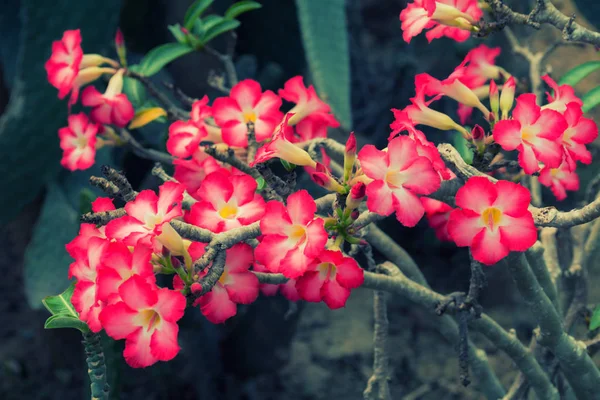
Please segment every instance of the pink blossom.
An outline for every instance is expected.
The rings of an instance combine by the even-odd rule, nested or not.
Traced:
[[[449,235],[447,227],[450,214],[453,209],[451,206],[443,202],[433,199],[425,197],[421,197],[420,200],[425,210],[425,214],[430,227],[434,229],[436,237],[441,241],[453,241]]]
[[[583,112],[580,105],[576,102],[568,103],[563,115],[567,124],[567,127],[562,136],[562,144],[564,149],[565,159],[570,169],[574,171],[576,167],[576,160],[586,164],[590,164],[592,160],[592,155],[587,149],[585,145],[593,142],[598,136],[598,128],[595,122],[591,119],[583,117]]]
[[[559,86],[548,74],[541,77],[546,83],[553,90],[553,94],[546,92],[547,98],[549,103],[542,107],[544,109],[551,109],[562,113],[566,111],[568,103],[574,103],[580,106],[583,106],[583,101],[577,97],[572,86],[565,84]]]
[[[287,81],[284,85],[284,88],[279,90],[279,96],[288,101],[297,104],[288,112],[294,116],[289,120],[289,125],[295,125],[302,121],[307,117],[317,117],[326,128],[328,126],[335,127],[339,126],[339,123],[331,113],[330,105],[328,105],[319,98],[313,85],[311,85],[307,88],[304,84],[302,76],[295,76]]]
[[[90,116],[93,121],[99,124],[114,125],[118,127],[124,127],[134,118],[134,109],[131,103],[127,97],[122,91],[123,87],[123,75],[124,71],[122,68],[111,78],[104,94],[100,93],[95,87],[91,86],[86,87],[82,93],[82,105],[94,108],[90,111]]]
[[[96,123],[91,122],[84,113],[68,116],[68,126],[59,129],[58,134],[60,141],[60,146],[63,151],[63,156],[61,160],[61,165],[66,168],[72,171],[79,170],[84,170],[91,167],[95,162],[97,134],[99,127]]]
[[[566,199],[567,195],[566,191],[578,191],[580,187],[580,183],[579,178],[575,171],[571,171],[567,162],[565,161],[557,168],[544,167],[541,171],[539,176],[539,180],[542,185],[549,187],[556,198],[559,201]]]
[[[80,65],[83,57],[83,52],[81,46],[81,34],[79,29],[75,30],[68,30],[64,32],[61,40],[52,42],[52,55],[45,64],[48,80],[50,84],[59,90],[58,97],[62,100],[72,90],[76,78],[79,72]]]
[[[203,149],[199,148],[192,154],[191,159],[183,159],[177,158],[173,160],[174,168],[174,178],[185,186],[187,192],[193,197],[195,196],[197,191],[200,187],[203,180],[211,173],[220,170],[222,167],[217,160],[205,153]]]

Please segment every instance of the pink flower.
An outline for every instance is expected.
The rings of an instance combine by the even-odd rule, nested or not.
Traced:
[[[152,254],[152,248],[142,245],[138,245],[134,247],[133,252],[122,242],[112,242],[108,246],[102,259],[102,267],[98,270],[97,281],[97,298],[102,301],[113,303],[120,300],[118,290],[121,285],[134,275],[138,275],[151,284],[155,284],[155,276],[153,271],[153,267],[150,261]]]
[[[258,149],[254,160],[250,164],[251,167],[259,163],[263,163],[273,158],[279,158],[295,165],[306,166],[316,168],[316,163],[307,152],[289,141],[288,137],[292,137],[292,127],[288,125],[288,121],[293,118],[293,114],[288,113],[276,129],[271,141]]]
[[[425,211],[426,218],[430,226],[434,229],[436,237],[441,241],[452,241],[452,239],[449,235],[447,227],[450,214],[453,209],[452,207],[445,203],[431,198],[421,197],[420,199]]]
[[[264,217],[260,221],[261,232],[264,236],[255,251],[256,260],[263,265],[270,271],[276,273],[280,272],[290,279],[294,279],[302,275],[306,270],[309,264],[324,248],[328,238],[324,226],[324,221],[319,218],[315,219],[316,203],[306,190],[301,190],[289,196],[287,200],[287,207],[277,201],[268,201]]]
[[[495,65],[495,59],[501,54],[501,47],[491,48],[482,43],[481,45],[469,51],[462,64],[464,68],[459,68],[450,76],[455,76],[467,86],[472,89],[483,86],[489,80],[495,80],[500,79],[505,72],[502,68]]]
[[[105,231],[105,225],[97,229],[95,224],[86,223],[82,223],[78,234],[73,240],[66,245],[66,249],[69,254],[74,258],[77,251],[86,251],[91,238],[99,238],[106,239]]]
[[[226,251],[226,258],[224,271],[220,278],[210,291],[196,300],[194,306],[199,305],[202,314],[212,323],[219,324],[232,317],[237,313],[237,304],[249,304],[255,301],[259,292],[259,282],[256,276],[249,270],[254,260],[252,247],[245,243],[238,243]],[[206,244],[200,243],[192,243],[189,250],[193,260],[200,258],[205,250]],[[200,278],[208,273],[209,267],[203,271]]]
[[[162,224],[170,221],[175,218],[183,215],[181,205],[183,198],[184,186],[174,182],[166,182],[159,189],[158,197],[155,192],[151,190],[145,190],[139,193],[135,200],[128,202],[124,207],[127,215],[111,221],[106,225],[106,233],[109,238],[121,240],[128,246],[134,246],[141,244],[149,246],[156,250],[160,248],[159,244],[154,241],[155,237],[161,233]]]
[[[364,273],[355,260],[349,257],[345,257],[340,251],[325,250],[310,264],[309,270],[297,280],[296,286],[299,296],[304,300],[311,302],[315,302],[324,301],[330,309],[336,309],[344,307],[352,289],[359,287],[364,282]]]
[[[102,212],[111,211],[116,209],[113,203],[112,199],[105,197],[99,197],[93,201],[91,205],[92,207],[92,211],[95,213]]]
[[[542,185],[549,187],[559,202],[566,199],[567,195],[566,191],[578,191],[580,187],[580,183],[579,178],[575,171],[571,171],[567,162],[565,161],[557,168],[544,167],[541,171],[539,176],[539,180]]]
[[[52,54],[45,64],[48,80],[51,85],[58,89],[58,98],[63,99],[71,92],[76,78],[79,72],[80,65],[83,57],[83,52],[81,46],[81,34],[79,29],[75,30],[68,30],[64,32],[61,40],[52,42]]]
[[[288,112],[295,115],[289,121],[289,125],[295,125],[309,116],[320,118],[324,125],[334,127],[339,126],[339,123],[331,113],[330,105],[328,105],[319,98],[313,85],[311,85],[307,88],[304,84],[302,76],[297,76],[290,79],[284,84],[284,88],[279,90],[279,96],[288,101],[297,104]]]
[[[244,147],[248,146],[248,123],[254,123],[256,141],[260,142],[271,137],[274,129],[282,118],[282,114],[279,110],[282,99],[270,90],[263,92],[259,83],[253,80],[247,79],[235,85],[231,90],[229,97],[218,98],[214,101],[212,110],[216,124],[221,127],[223,142],[231,146]]]
[[[324,114],[314,113],[304,118],[299,122],[295,126],[296,135],[293,139],[288,137],[292,142],[307,141],[316,138],[323,138],[327,137],[327,131],[329,127],[336,128],[341,125],[334,119],[329,118],[330,114]]]
[[[123,75],[124,71],[122,68],[111,78],[104,94],[101,94],[94,86],[88,86],[82,93],[82,105],[94,108],[90,112],[91,119],[99,124],[114,125],[120,127],[124,127],[134,118],[134,109],[131,103],[127,97],[122,91],[123,87]]]
[[[553,90],[553,94],[547,92],[547,99],[549,103],[542,107],[544,109],[551,109],[562,113],[566,111],[568,103],[574,103],[580,106],[583,106],[583,101],[576,96],[572,86],[565,84],[560,86],[547,74],[541,77],[546,83]]]
[[[97,287],[96,283],[99,266],[108,245],[108,241],[101,238],[95,237],[88,239],[85,248],[80,247],[71,242],[67,247],[68,252],[76,260],[69,266],[69,279],[75,277],[77,280],[71,301],[81,320],[87,323],[90,328],[93,332],[98,332],[102,329],[98,316],[105,304],[97,301]]]
[[[218,233],[253,223],[262,218],[265,212],[265,204],[263,198],[256,193],[257,183],[250,175],[234,175],[222,169],[208,175],[202,183],[196,195],[199,201],[193,204],[190,211],[186,216],[187,222],[212,231]]]
[[[567,127],[562,136],[562,144],[564,149],[565,159],[569,166],[570,170],[574,171],[576,167],[576,160],[586,164],[590,164],[592,160],[592,154],[587,150],[585,145],[593,142],[598,136],[598,128],[595,122],[591,119],[583,117],[583,113],[580,104],[573,102],[566,105],[563,115],[567,124]]]
[[[92,166],[95,161],[96,147],[96,137],[99,127],[98,125],[90,121],[84,113],[80,113],[75,115],[69,115],[68,120],[68,127],[59,128],[58,134],[60,141],[60,146],[63,151],[63,156],[61,160],[61,165],[66,168],[72,171],[79,170],[84,170]]]
[[[400,14],[400,20],[402,24],[403,38],[409,44],[411,39],[419,34],[425,29],[430,29],[426,34],[428,41],[445,36],[460,42],[467,40],[470,36],[470,31],[483,14],[478,5],[477,0],[415,0],[406,7]]]
[[[183,316],[186,304],[186,299],[181,293],[167,289],[159,289],[149,283],[142,277],[135,275],[119,287],[119,294],[122,300],[114,304],[106,306],[100,315],[100,320],[107,334],[115,340],[126,339],[125,348],[123,354],[127,363],[134,368],[147,367],[159,361],[168,361],[174,358],[180,350],[177,340],[178,330],[177,321]]]
[[[288,279],[286,283],[277,285],[278,284],[260,284],[259,287],[261,293],[266,296],[275,296],[278,291],[287,299],[294,302],[300,300],[299,295],[295,286],[297,281],[294,279]],[[269,271],[266,267],[260,264],[255,263],[253,267],[253,271],[268,273]]]
[[[543,111],[536,103],[536,96],[532,94],[523,94],[517,98],[517,104],[512,114],[513,120],[500,120],[494,127],[493,136],[495,141],[505,150],[511,151],[515,149],[519,151],[519,163],[526,174],[532,174],[539,171],[539,161],[551,167],[558,167],[563,160],[563,150],[559,140],[567,127],[565,119],[556,111],[547,109]]]
[[[199,145],[202,140],[206,138],[208,134],[205,128],[191,121],[185,122],[180,120],[172,123],[169,128],[169,135],[166,146],[169,153],[176,157],[184,158],[189,157],[199,150]]]
[[[390,141],[387,152],[378,150],[372,145],[365,145],[358,155],[361,167],[366,175],[373,180],[367,187],[367,207],[370,211],[386,216],[396,211],[396,216],[400,223],[408,227],[415,226],[424,214],[424,209],[417,196],[431,194],[440,187],[440,178],[428,159],[418,155],[415,142],[406,136],[400,136]]]
[[[456,206],[463,208],[452,211],[448,225],[448,232],[457,245],[461,247],[470,246],[474,259],[486,265],[492,265],[508,255],[510,251],[524,251],[533,246],[537,239],[537,233],[532,216],[528,209],[530,201],[530,192],[521,185],[506,181],[498,181],[495,185],[484,177],[472,177],[466,183],[456,194]]]
[[[209,98],[205,95],[202,99],[197,100],[193,102],[190,114],[190,122],[193,122],[198,128],[206,130],[207,134],[206,140],[215,143],[222,143],[222,134],[220,128],[209,123],[209,121],[213,116],[212,107],[208,105]]]
[[[192,159],[181,159],[177,158],[173,160],[174,168],[174,178],[185,186],[187,192],[194,197],[203,180],[211,173],[223,168],[214,158],[206,154],[203,149],[199,148],[192,154]]]

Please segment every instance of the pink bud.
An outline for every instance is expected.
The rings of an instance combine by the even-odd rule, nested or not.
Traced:
[[[181,265],[181,263],[179,259],[174,256],[171,256],[171,264],[172,264],[174,268],[179,268]]]
[[[184,27],[181,27],[181,31],[185,34],[188,35],[190,33],[189,30]]]
[[[356,209],[352,211],[351,216],[352,220],[354,220],[358,219],[358,218],[360,214],[360,212]]]
[[[117,48],[120,47],[124,46],[124,37],[122,31],[118,27],[115,37],[115,44]]]
[[[490,100],[490,104],[492,111],[493,112],[497,120],[497,117],[499,109],[499,92],[498,87],[494,80],[490,80],[489,96]]]
[[[346,207],[350,209],[357,209],[360,204],[364,198],[366,194],[366,186],[363,182],[359,182],[352,187],[349,194],[346,199]]]
[[[344,182],[348,182],[350,179],[356,159],[357,147],[356,139],[354,134],[352,131],[346,143],[344,159]]]
[[[480,126],[476,124],[472,130],[471,134],[473,139],[477,141],[481,140],[485,137],[485,133],[484,129]]]
[[[355,138],[354,132],[351,132],[346,144],[345,150],[346,154],[356,154],[357,145],[356,140],[356,136]]]
[[[198,293],[202,291],[202,287],[200,283],[196,282],[195,283],[191,283],[193,284],[190,286],[191,292],[195,294]]]
[[[502,112],[502,119],[508,119],[508,113],[512,108],[515,96],[516,83],[514,77],[511,76],[505,83],[503,86],[501,95],[500,96],[500,109]]]

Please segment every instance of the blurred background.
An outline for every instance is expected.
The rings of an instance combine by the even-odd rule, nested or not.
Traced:
[[[99,52],[114,57],[113,38],[118,25],[124,31],[130,64],[141,58],[150,48],[173,40],[166,26],[180,22],[191,0],[104,0],[99,2],[60,0],[0,0],[0,277],[0,399],[73,399],[90,398],[80,333],[75,330],[43,330],[47,312],[39,303],[42,297],[61,292],[68,284],[67,271],[70,260],[63,247],[78,231],[78,217],[96,195],[86,180],[99,169],[73,173],[61,169],[57,128],[66,125],[67,105],[56,98],[56,90],[47,83],[43,64],[50,54],[51,42],[60,38],[64,30],[81,28],[85,53]],[[180,338],[182,350],[175,360],[138,371],[127,367],[121,356],[123,343],[105,340],[109,381],[116,399],[315,400],[360,399],[372,366],[372,291],[354,290],[345,309],[331,312],[324,304],[293,304],[281,297],[259,299],[256,303],[240,309],[236,317],[217,327],[192,310],[182,320]],[[403,108],[414,93],[413,75],[422,71],[443,79],[457,66],[469,50],[480,43],[504,48],[497,63],[525,81],[529,67],[523,58],[512,54],[503,34],[459,44],[444,38],[427,45],[424,36],[416,37],[409,46],[402,39],[398,15],[406,5],[406,0],[346,0],[340,21],[321,20],[315,28],[337,69],[324,73],[329,99],[344,128],[330,134],[343,140],[353,128],[361,144],[371,143],[384,148],[393,118],[389,108]],[[397,297],[389,298],[391,364],[394,368],[390,387],[397,399],[420,390],[420,399],[480,399],[476,391],[459,386],[456,351],[435,329],[436,319],[430,312]],[[264,8],[240,16],[234,59],[239,77],[259,79],[264,89],[277,90],[289,78],[302,73],[309,81],[315,66],[308,64],[296,3],[304,0],[259,0]],[[444,293],[468,289],[468,254],[452,245],[439,242],[425,222],[408,231],[391,218],[380,225],[413,256],[436,291]],[[509,275],[499,267],[486,269],[489,284],[482,299],[485,310],[506,328],[514,328],[521,339],[528,342],[533,323],[514,290]],[[154,78],[156,82],[172,82],[191,97],[219,96],[206,82],[211,71],[222,71],[220,62],[209,54],[195,53],[179,59]],[[97,164],[110,164],[125,171],[135,188],[156,186],[149,172],[153,164],[123,149],[98,153]],[[555,79],[574,66],[597,58],[594,48],[563,47],[548,59]],[[600,29],[600,5],[592,0],[562,0],[553,2],[566,14],[577,13],[579,23]],[[473,339],[487,353],[502,382],[509,386],[516,373],[509,359],[476,334]],[[549,28],[537,32],[530,29],[514,29],[521,42],[538,51],[557,40],[561,34]],[[137,133],[145,144],[155,146],[163,144],[168,125],[160,125]],[[576,89],[582,93],[600,84],[598,72],[584,80]],[[442,99],[438,108],[455,117],[456,104]],[[228,0],[215,0],[211,12],[222,13],[232,2]],[[434,141],[454,141],[450,133],[427,132]],[[596,164],[582,170],[582,185],[599,170]],[[344,4],[344,0],[305,0],[324,7]],[[517,10],[529,12],[529,1],[506,1]],[[575,195],[556,206],[572,209],[581,199]],[[223,49],[231,43],[224,39],[214,42],[216,48]],[[551,192],[543,192],[547,204],[554,204]],[[600,301],[599,293],[592,293],[591,301]]]

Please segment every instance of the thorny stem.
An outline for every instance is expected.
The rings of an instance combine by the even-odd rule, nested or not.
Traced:
[[[106,368],[105,359],[99,334],[89,332],[83,334],[83,343],[86,356],[86,360],[88,367],[88,374],[90,378],[91,396],[91,400],[108,400],[110,388],[107,382]]]

